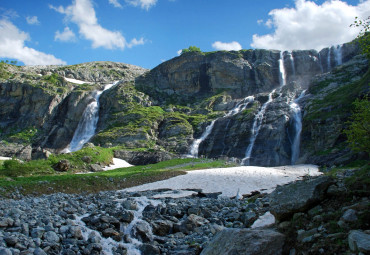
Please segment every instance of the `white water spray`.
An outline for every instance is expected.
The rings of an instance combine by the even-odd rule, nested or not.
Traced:
[[[334,47],[334,54],[336,65],[341,65],[342,63],[342,45],[336,45],[338,46]]]
[[[292,153],[291,158],[291,164],[294,166],[299,156],[300,150],[300,137],[302,129],[302,118],[301,109],[299,105],[299,100],[305,95],[305,91],[302,91],[302,92],[298,98],[293,101],[290,105],[291,110],[292,112],[292,116],[291,114],[294,130],[294,137],[292,141],[291,149]]]
[[[207,126],[206,129],[203,133],[200,138],[194,140],[194,141],[190,148],[190,152],[187,156],[187,157],[194,158],[198,157],[200,144],[210,135],[213,129],[215,122],[221,118],[216,118],[218,119],[213,120],[210,125]],[[233,109],[226,113],[223,117],[226,117],[233,116],[244,110],[248,105],[250,103],[254,101],[254,96],[248,96],[236,104],[236,105]]]
[[[280,77],[279,81],[280,79],[280,84],[281,86],[285,86],[286,84],[286,73],[284,63],[284,55],[282,51],[280,53],[279,65]]]
[[[242,165],[249,165],[250,163],[250,159],[253,148],[257,137],[259,132],[262,125],[263,118],[267,107],[273,100],[272,96],[275,92],[275,88],[268,96],[268,101],[265,102],[255,117],[252,128],[251,133],[249,144],[247,148],[245,156],[242,160]]]
[[[295,66],[294,61],[293,52],[289,52],[289,57],[291,64],[292,71],[292,75],[295,76],[296,74]]]
[[[103,92],[111,88],[119,82],[117,81],[113,83],[106,85],[102,91],[95,91],[92,97],[93,100],[88,104],[83,113],[82,117],[79,122],[77,128],[74,133],[73,137],[69,145],[63,152],[73,152],[81,149],[85,143],[87,143],[90,139],[95,133],[99,117],[99,99]]]
[[[327,65],[327,71],[330,71],[331,69],[331,47],[329,47],[328,50]]]

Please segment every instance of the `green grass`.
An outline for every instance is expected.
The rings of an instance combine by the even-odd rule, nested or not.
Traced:
[[[4,178],[0,178],[0,184],[1,190],[0,195],[6,196],[15,190],[19,190],[24,194],[45,194],[57,192],[75,193],[88,192],[97,192],[105,190],[112,190],[124,188],[164,179],[183,174],[185,170],[191,170],[212,168],[221,167],[231,167],[236,165],[220,160],[198,159],[172,159],[174,160],[165,161],[155,164],[143,166],[136,166],[103,172],[89,174],[79,175],[67,173],[56,175],[46,175],[23,177],[15,177],[11,180]]]
[[[39,131],[34,127],[28,127],[30,128],[26,128],[18,132],[12,132],[11,134],[7,135],[6,140],[11,142],[14,141],[26,144],[32,143],[37,136]]]

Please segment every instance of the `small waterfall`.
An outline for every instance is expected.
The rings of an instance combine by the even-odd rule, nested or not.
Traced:
[[[338,46],[334,47],[334,54],[336,65],[341,65],[342,63],[342,45],[336,45]]]
[[[322,63],[322,58],[320,52],[318,52],[318,59],[321,72],[322,73],[324,73],[324,69]]]
[[[273,101],[272,95],[276,92],[275,88],[269,95],[268,97],[268,101],[265,102],[255,117],[252,128],[251,133],[249,144],[247,148],[245,156],[242,160],[242,165],[249,165],[250,163],[250,159],[254,145],[256,139],[260,130],[266,109],[269,104]]]
[[[331,69],[331,47],[329,47],[328,50],[327,65],[327,71],[329,72]]]
[[[295,77],[295,66],[294,61],[293,52],[290,52],[289,55],[289,57],[291,64],[293,74]]]
[[[199,149],[200,144],[209,136],[212,131],[212,130],[217,119],[216,119],[212,121],[210,125],[207,126],[205,131],[203,133],[200,138],[194,140],[194,141],[190,148],[190,154],[187,156],[190,157],[194,158],[198,157]]]
[[[218,119],[213,120],[210,125],[207,126],[206,129],[203,133],[200,138],[196,139],[195,139],[190,148],[190,153],[186,156],[194,158],[198,157],[200,144],[210,135],[213,129],[215,122],[220,118],[216,118]],[[233,116],[244,110],[248,105],[250,103],[254,101],[254,96],[248,96],[236,104],[236,105],[233,109],[226,113],[223,117],[226,117]]]
[[[290,106],[292,113],[291,118],[292,116],[292,120],[291,120],[294,125],[294,137],[292,141],[291,149],[292,153],[291,158],[291,164],[294,166],[299,156],[300,150],[300,137],[302,129],[302,118],[301,109],[299,105],[299,101],[305,94],[305,90],[304,90],[297,99],[294,100],[290,105]]]
[[[279,79],[280,83],[280,86],[285,86],[286,84],[286,73],[284,65],[284,55],[282,51],[280,52],[279,67],[280,75]]]
[[[102,91],[95,91],[93,95],[93,99],[91,103],[88,104],[83,113],[82,117],[79,122],[77,128],[74,133],[73,137],[69,145],[63,152],[73,152],[81,149],[85,143],[87,143],[90,139],[95,133],[99,117],[99,99],[103,92],[111,88],[118,83],[118,81],[111,84],[106,85]]]

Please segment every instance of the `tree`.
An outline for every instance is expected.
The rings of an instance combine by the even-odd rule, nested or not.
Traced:
[[[360,152],[367,152],[370,156],[370,106],[369,95],[366,95],[362,100],[358,99],[353,103],[355,108],[352,117],[351,115],[351,119],[348,123],[349,125],[348,129],[344,130],[344,132],[347,136],[349,144],[353,151]]]
[[[186,49],[182,49],[181,54],[192,52],[201,52],[200,48],[199,48],[195,46],[188,46],[190,47]]]
[[[351,27],[359,27],[362,29],[357,37],[357,39],[358,41],[364,54],[370,59],[370,16],[366,19],[364,19],[362,20],[357,17],[355,19],[354,24],[351,25]]]

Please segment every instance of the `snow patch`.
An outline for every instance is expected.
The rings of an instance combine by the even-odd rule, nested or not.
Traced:
[[[72,78],[68,78],[64,77],[65,80],[72,83],[79,84],[94,84],[91,82],[83,81],[74,79]]]

